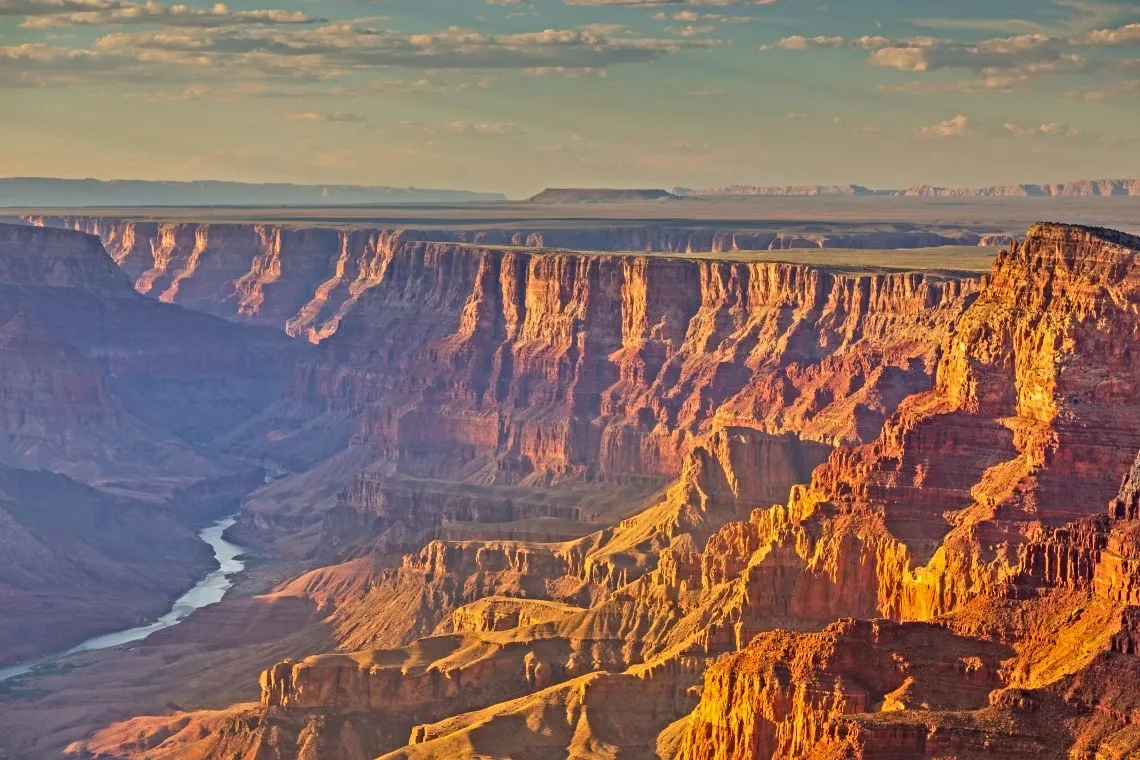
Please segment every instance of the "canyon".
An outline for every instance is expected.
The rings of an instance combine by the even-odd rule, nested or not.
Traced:
[[[461,758],[1127,758],[1140,751],[1133,688],[1140,673],[1140,423],[1133,347],[1140,337],[1140,238],[1103,228],[1041,223],[1015,238],[1002,227],[796,230],[641,224],[583,228],[359,226],[34,214],[0,229],[0,544],[11,561],[0,573],[0,600],[20,613],[0,623],[0,664],[24,660],[155,614],[209,566],[193,528],[240,508],[228,537],[248,549],[248,569],[224,600],[126,650],[86,654],[6,683],[0,691],[0,758]],[[823,267],[778,257],[806,246],[832,252]],[[979,266],[956,247],[1001,242]],[[901,248],[922,251],[925,266],[901,266]],[[849,249],[890,249],[875,266]]]

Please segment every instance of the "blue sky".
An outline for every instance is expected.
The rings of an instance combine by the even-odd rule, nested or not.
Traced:
[[[636,186],[857,183],[886,188],[919,183],[962,185],[1140,175],[1140,3],[1084,0],[907,0],[646,2],[642,0],[276,0],[173,4],[128,0],[0,0],[0,174],[410,185],[496,190],[520,197],[547,186]]]

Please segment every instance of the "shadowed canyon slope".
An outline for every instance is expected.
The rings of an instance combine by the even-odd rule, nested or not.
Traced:
[[[323,338],[316,348],[295,341],[282,391],[220,424],[201,455],[214,467],[242,458],[279,465],[288,473],[245,497],[235,534],[282,568],[274,580],[190,617],[184,631],[198,631],[211,658],[198,661],[178,630],[74,673],[30,678],[0,700],[0,744],[11,753],[61,751],[78,758],[453,758],[457,757],[822,758],[1129,757],[1140,745],[1129,688],[1140,670],[1137,548],[1140,434],[1133,349],[1140,330],[1140,239],[1102,229],[1041,223],[999,255],[986,277],[914,272],[844,273],[785,263],[512,249],[457,242],[413,242],[396,234],[225,228],[258,241],[225,267],[216,227],[181,225],[169,250],[214,251],[177,283],[174,302],[203,286],[193,308],[285,326],[303,312],[292,334]],[[142,246],[107,247],[136,288],[163,297],[184,265],[130,264]],[[79,361],[20,319],[2,330],[36,362]],[[157,661],[153,689],[128,705],[103,679]],[[96,375],[67,393],[96,408],[111,380]],[[293,262],[319,262],[293,280],[282,263],[286,236],[296,234]],[[102,713],[67,693],[92,688],[109,695]],[[178,680],[194,662],[201,666],[192,686]],[[28,227],[25,234],[94,239]],[[189,313],[131,292],[136,302]],[[235,685],[232,669],[261,676]],[[344,254],[334,282],[320,279]]]
[[[0,591],[5,600],[0,662],[7,663],[71,646],[86,638],[159,614],[211,564],[208,549],[194,539],[193,525],[232,510],[243,495],[264,481],[260,463],[214,453],[200,444],[261,410],[284,385],[287,356],[301,349],[270,331],[234,327],[217,319],[153,301],[137,294],[95,238],[76,233],[0,224],[0,462],[4,463],[2,521],[5,562]]]

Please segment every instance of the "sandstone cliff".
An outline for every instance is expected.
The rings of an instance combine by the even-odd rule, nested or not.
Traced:
[[[26,217],[32,225],[72,229],[99,236],[109,252],[142,294],[228,318],[236,317],[284,329],[292,335],[318,341],[332,334],[348,309],[365,292],[383,283],[388,263],[426,242],[573,250],[702,253],[800,248],[909,248],[950,245],[977,245],[982,233],[904,226],[851,231],[802,232],[777,228],[761,230],[660,225],[533,229],[361,229],[303,228],[262,224],[223,224],[136,221],[93,217]]]

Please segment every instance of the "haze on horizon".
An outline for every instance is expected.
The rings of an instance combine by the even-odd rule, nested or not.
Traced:
[[[835,5],[797,0],[533,0],[471,0],[425,3],[408,0],[234,0],[226,5],[195,2],[183,5],[129,0],[0,0],[1,175],[316,183],[463,188],[525,196],[547,186],[638,186],[851,183],[890,188],[919,183],[970,186],[1136,174],[1140,161],[1140,6],[1126,2],[993,0],[860,0]]]

